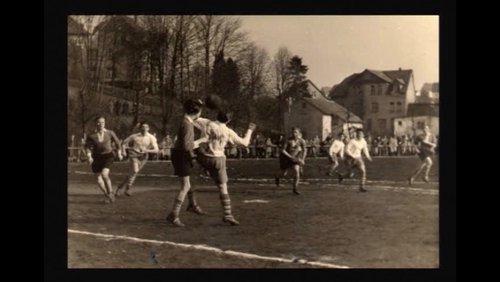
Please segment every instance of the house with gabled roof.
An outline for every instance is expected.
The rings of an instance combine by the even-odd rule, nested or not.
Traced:
[[[358,116],[363,120],[366,131],[376,136],[381,135],[391,135],[394,131],[394,119],[400,117],[406,116],[408,105],[415,102],[415,89],[413,75],[413,70],[409,69],[404,70],[400,68],[397,70],[387,70],[383,71],[366,69],[362,72],[353,74],[345,78],[340,84],[333,86],[329,94],[329,98],[333,100]]]
[[[363,127],[363,122],[359,117],[339,104],[327,98],[326,96],[312,81],[307,80],[308,85],[307,89],[310,97],[303,97],[289,100],[288,108],[284,113],[284,121],[285,129],[288,133],[292,127],[299,127],[302,131],[304,138],[311,139],[317,136],[324,141],[329,135],[338,133],[344,131],[351,127]]]

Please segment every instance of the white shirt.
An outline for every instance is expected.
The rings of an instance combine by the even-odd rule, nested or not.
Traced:
[[[131,148],[135,150],[136,151],[143,152],[151,148],[155,151],[158,152],[159,148],[158,147],[157,140],[155,136],[147,132],[144,136],[140,133],[135,133],[137,134],[133,134],[126,138],[123,142],[125,148]]]
[[[342,159],[344,158],[344,152],[345,146],[344,142],[338,140],[334,140],[331,145],[329,149],[329,155],[331,156],[335,154],[339,154]]]
[[[249,146],[252,130],[248,129],[246,133],[244,138],[239,137],[232,129],[228,128],[225,124],[218,121],[213,121],[203,118],[199,118],[194,121],[194,126],[200,129],[203,137],[199,139],[195,140],[195,148],[199,146],[199,144],[203,143],[208,142],[208,152],[204,152],[205,155],[211,157],[220,157],[225,156],[224,152],[225,146],[229,143],[244,146]]]
[[[360,158],[361,156],[361,152],[364,152],[365,156],[369,158],[371,158],[370,157],[365,139],[357,140],[359,139],[351,139],[347,145],[346,153],[350,156],[354,158]]]

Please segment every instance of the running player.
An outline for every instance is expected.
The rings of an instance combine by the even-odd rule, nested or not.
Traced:
[[[226,157],[224,153],[225,148],[228,143],[247,147],[249,145],[252,132],[255,131],[256,125],[252,123],[249,124],[247,132],[243,138],[240,137],[230,128],[226,126],[231,120],[232,114],[224,111],[219,111],[216,122],[205,119],[199,119],[194,123],[204,123],[199,127],[204,129],[204,133],[206,142],[201,144],[197,159],[199,164],[207,171],[214,181],[219,190],[221,204],[223,208],[223,221],[232,225],[239,225],[239,223],[232,214],[231,209],[231,202],[229,197],[227,184],[228,180],[226,169]]]
[[[357,168],[361,173],[361,177],[359,189],[360,192],[366,192],[365,186],[366,180],[366,169],[365,164],[363,160],[362,152],[368,160],[372,161],[371,157],[368,150],[367,144],[364,138],[364,133],[362,129],[356,129],[356,139],[351,139],[347,145],[345,152],[347,154],[349,166],[353,168]]]
[[[301,137],[301,132],[299,128],[293,128],[292,130],[293,136],[288,139],[283,149],[280,154],[279,158],[280,164],[280,174],[275,177],[275,182],[278,187],[280,186],[280,178],[285,177],[289,169],[293,169],[294,173],[293,177],[293,193],[297,195],[301,195],[297,188],[300,178],[300,167],[305,164],[305,158],[307,154],[307,149],[305,141]]]
[[[435,153],[435,149],[437,145],[435,137],[432,134],[428,125],[424,126],[424,133],[421,137],[420,135],[417,149],[418,155],[421,161],[421,163],[414,173],[408,179],[410,185],[412,185],[414,180],[425,167],[425,173],[423,179],[425,182],[429,182],[429,173],[433,163],[432,161],[432,157]]]
[[[156,137],[148,132],[150,128],[148,122],[144,122],[140,123],[140,132],[129,136],[123,142],[122,148],[124,156],[128,154],[130,162],[129,171],[128,175],[118,187],[115,194],[117,196],[121,196],[121,191],[124,187],[124,194],[128,196],[132,195],[130,190],[139,172],[146,165],[148,158],[148,153],[158,153],[159,150]]]
[[[121,146],[119,140],[114,132],[105,128],[105,118],[100,116],[95,119],[96,125],[96,130],[92,133],[88,135],[85,144],[85,149],[87,153],[88,162],[91,166],[91,168],[97,179],[97,183],[100,189],[107,198],[106,203],[111,203],[115,201],[111,180],[109,176],[110,169],[114,161],[115,155],[112,144],[113,142],[118,149],[117,152],[119,160],[122,160]]]
[[[187,210],[188,211],[201,215],[206,213],[197,205],[193,191],[191,190],[190,177],[196,156],[194,152],[195,147],[193,122],[200,117],[202,109],[203,103],[201,100],[188,99],[183,105],[185,113],[178,130],[177,136],[172,151],[172,164],[174,168],[174,173],[180,178],[180,189],[176,197],[171,211],[165,219],[178,227],[183,227],[184,225],[180,220],[179,216],[181,207],[185,198],[186,194],[188,194],[189,204]]]
[[[327,175],[332,176],[334,172],[335,173],[340,176],[340,172],[339,174],[336,169],[337,169],[339,165],[339,161],[338,159],[344,160],[344,154],[345,144],[344,142],[345,136],[342,132],[338,134],[338,139],[334,139],[332,143],[329,148],[329,158],[330,164],[328,165],[329,167],[327,174]],[[340,177],[339,180],[341,179]]]

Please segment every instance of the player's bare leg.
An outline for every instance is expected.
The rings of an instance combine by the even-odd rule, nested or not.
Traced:
[[[364,163],[362,162],[361,162],[358,167],[361,173],[361,176],[359,190],[361,192],[367,192],[366,188],[365,190],[366,178],[366,168]]]
[[[189,203],[187,208],[186,211],[191,212],[192,212],[199,215],[203,215],[207,214],[206,212],[202,210],[200,206],[198,204],[195,195],[195,191],[193,187],[191,187],[188,192],[187,194],[188,196],[188,203]]]
[[[101,173],[102,178],[105,185],[104,185],[106,189],[106,194],[110,202],[114,202],[115,199],[112,186],[111,180],[109,176],[109,171],[111,171],[107,168],[104,168]]]
[[[184,225],[180,220],[179,216],[181,207],[185,198],[185,197],[189,190],[191,186],[190,183],[190,179],[189,175],[184,177],[180,177],[181,187],[174,201],[174,203],[171,211],[167,217],[166,220],[170,222],[174,225],[178,227],[183,227]]]
[[[426,165],[425,170],[425,172],[423,180],[427,183],[429,182],[429,176],[430,170],[433,164],[431,157],[427,157],[425,160]]]
[[[293,193],[297,195],[300,195],[300,192],[297,190],[300,179],[300,166],[298,165],[294,165],[293,168],[294,173],[293,184]]]
[[[410,185],[412,185],[414,180],[421,172],[421,171],[427,167],[428,167],[428,163],[427,160],[431,158],[426,158],[426,160],[420,164],[416,171],[408,178],[409,184]],[[427,169],[430,170],[430,167]],[[432,160],[431,163],[432,165]]]
[[[101,173],[97,173],[96,175],[97,181],[98,186],[101,191],[103,192],[104,196],[108,197],[106,186],[106,185],[102,176]],[[107,201],[108,202],[110,202],[108,198]]]
[[[279,175],[275,177],[275,183],[277,187],[280,187],[280,178],[282,178],[286,177],[287,173],[287,169],[283,170],[281,170]]]

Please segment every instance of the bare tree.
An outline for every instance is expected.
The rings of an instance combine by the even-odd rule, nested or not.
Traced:
[[[270,60],[266,50],[255,45],[252,42],[247,49],[242,55],[239,60],[240,70],[242,80],[243,94],[249,98],[252,99],[267,92],[267,84],[269,75],[268,71],[269,71],[268,65]]]
[[[289,62],[292,57],[292,53],[285,47],[280,47],[276,54],[274,56],[273,60],[275,81],[275,85],[276,89],[279,108],[279,119],[277,119],[279,124],[278,128],[283,132],[284,122],[283,118],[285,105],[284,95],[283,95],[286,91],[289,83],[290,77],[288,70],[287,71]]]
[[[281,97],[284,92],[285,92],[287,84],[289,80],[289,74],[287,70],[289,62],[293,55],[286,47],[280,47],[276,54],[274,56],[273,61],[275,72],[274,71],[275,76],[276,88],[277,92],[277,96]]]
[[[108,105],[103,105],[102,100],[102,84],[104,73],[104,67],[106,52],[105,48],[107,33],[100,34],[100,38],[96,40],[95,35],[97,26],[106,20],[106,16],[69,16],[70,19],[83,26],[83,32],[77,36],[72,38],[68,38],[69,42],[72,47],[69,51],[68,57],[75,59],[74,66],[77,68],[75,82],[70,81],[69,83],[78,88],[78,103],[75,103],[75,110],[68,113],[69,119],[75,119],[80,128],[83,135],[86,131],[86,127],[87,123],[97,116]]]
[[[144,16],[140,18],[145,28],[146,38],[149,47],[147,50],[147,59],[149,66],[148,76],[149,84],[149,92],[159,97],[160,107],[162,120],[161,121],[162,132],[165,132],[168,120],[167,93],[166,89],[167,81],[168,64],[169,54],[173,39],[172,31],[175,19],[170,16]]]
[[[218,34],[221,28],[222,24],[220,17],[211,15],[204,15],[206,16],[201,16],[196,19],[196,28],[197,36],[203,49],[204,53],[204,92],[208,91],[209,87],[210,69],[210,61],[211,47],[215,38]]]

